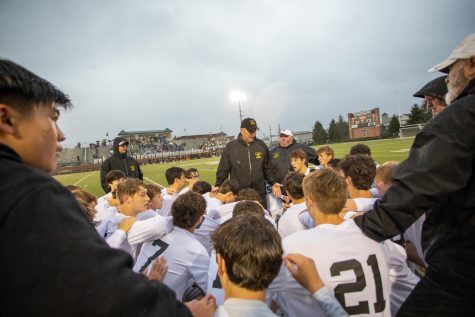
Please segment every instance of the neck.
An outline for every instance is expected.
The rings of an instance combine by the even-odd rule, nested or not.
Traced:
[[[299,171],[299,173],[303,174],[304,176],[306,174],[307,170],[307,166],[304,165]]]
[[[238,286],[230,282],[224,290],[225,294],[225,299],[234,298],[252,300],[258,300],[264,302],[265,302],[266,297],[265,290],[259,291],[252,291]]]
[[[350,198],[354,199],[355,198],[372,198],[371,192],[368,190],[359,190],[355,188],[350,188],[349,191]]]
[[[327,214],[320,212],[317,212],[313,213],[312,217],[317,225],[317,226],[323,224],[330,224],[337,225],[341,224],[344,220],[338,215],[340,214]]]
[[[118,207],[119,212],[127,216],[135,217],[137,213],[138,212],[133,211],[131,207],[126,205],[122,205]]]
[[[180,185],[173,183],[175,184],[170,185],[169,188],[175,191],[173,192],[177,194],[182,190],[183,187],[179,186]]]
[[[292,199],[294,205],[303,203],[305,201],[305,197],[298,199],[292,198]]]

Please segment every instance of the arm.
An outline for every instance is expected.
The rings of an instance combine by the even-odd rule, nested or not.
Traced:
[[[110,236],[106,238],[106,241],[109,246],[113,248],[119,248],[123,241],[127,238],[127,234],[136,221],[136,218],[132,217],[126,217],[120,221],[118,225],[118,229],[113,232]]]
[[[138,174],[138,178],[143,181],[143,172],[142,172],[139,164],[137,161],[137,168]]]
[[[160,215],[156,215],[152,218],[151,218],[135,222],[131,228],[127,235],[127,239],[130,245],[137,244],[152,240],[159,238],[167,233],[167,229],[172,229],[167,226],[167,218]]]
[[[205,248],[200,244],[199,254],[195,258],[191,265],[190,270],[193,277],[195,281],[201,289],[206,291],[207,289],[208,277],[208,273],[210,258]]]
[[[228,177],[230,173],[230,168],[231,168],[229,160],[229,142],[225,147],[223,152],[221,156],[218,168],[216,172],[216,187],[219,187]]]
[[[315,148],[309,146],[305,146],[305,151],[307,156],[308,162],[308,163],[312,163],[318,166],[319,165],[320,165],[317,154]]]
[[[475,128],[466,112],[462,111],[460,115],[455,108],[463,105],[456,105],[441,114],[427,125],[417,136],[408,158],[396,168],[394,177],[395,181],[380,201],[376,202],[373,210],[355,219],[355,223],[371,238],[380,241],[402,233],[423,214],[439,204],[443,204],[451,194],[464,188],[472,174],[466,168],[472,165],[474,149]]]

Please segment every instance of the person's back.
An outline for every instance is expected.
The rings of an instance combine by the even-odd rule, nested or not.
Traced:
[[[4,294],[0,299],[1,315],[10,316],[127,316],[141,314],[148,316],[164,315],[190,316],[188,310],[174,298],[174,294],[160,283],[148,281],[146,277],[135,273],[131,270],[132,258],[124,252],[111,249],[96,232],[69,191],[47,174],[55,170],[57,154],[64,136],[57,124],[59,107],[70,108],[69,98],[51,84],[10,61],[0,60],[0,110],[4,119],[0,124],[0,172],[2,179],[0,186],[0,198],[3,202],[0,212],[0,264]],[[21,131],[21,138],[13,131]]]
[[[344,221],[337,215],[344,205],[346,200],[345,180],[330,169],[323,169],[309,175],[305,178],[303,186],[309,212],[317,224],[315,228],[297,232],[285,238],[282,243],[285,254],[298,253],[313,259],[324,284],[334,291],[335,296],[349,315],[356,314],[363,316],[390,316],[388,265],[381,244],[366,237],[351,219]],[[282,267],[278,277],[271,283],[271,291],[277,294],[277,301],[280,307],[290,316],[324,316],[323,312],[318,304],[291,276],[286,268]]]
[[[189,192],[178,197],[173,204],[172,208],[173,222],[175,226],[173,230],[162,238],[144,243],[133,270],[138,272],[142,272],[150,266],[153,260],[159,256],[163,256],[167,259],[168,271],[164,279],[163,283],[175,291],[177,300],[181,300],[184,292],[190,285],[187,283],[191,280],[195,281],[205,291],[207,287],[208,273],[209,255],[205,248],[195,237],[193,233],[195,229],[201,222],[206,206],[205,200],[200,194]]]

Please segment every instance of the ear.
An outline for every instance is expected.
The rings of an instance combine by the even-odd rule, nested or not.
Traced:
[[[353,185],[352,180],[350,176],[347,176],[345,179],[345,180],[347,184],[348,185],[352,185],[352,183]]]
[[[15,124],[18,120],[19,116],[19,112],[15,110],[11,107],[7,105],[3,104],[0,103],[0,134],[14,134],[16,129]]]
[[[474,56],[470,58],[468,63],[466,65],[465,70],[465,74],[468,79],[471,80],[475,78],[475,56]]]
[[[217,271],[218,275],[220,278],[226,273],[226,269],[225,262],[221,255],[219,254],[217,254],[216,257],[218,270]]]

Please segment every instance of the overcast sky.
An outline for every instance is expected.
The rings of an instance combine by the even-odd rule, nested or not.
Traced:
[[[406,113],[417,100],[412,94],[430,80],[440,75],[426,72],[430,67],[444,60],[464,37],[475,31],[475,0],[420,1],[412,0],[384,1],[302,1],[259,0],[219,1],[131,1],[0,0],[0,56],[17,62],[50,81],[70,96],[75,104],[73,110],[62,115],[60,123],[67,137],[66,145],[101,139],[108,133],[113,138],[121,130],[141,130],[172,129],[175,135],[204,134],[221,131],[235,135],[239,128],[239,107],[229,99],[230,90],[239,89],[247,94],[247,101],[242,104],[244,115],[254,117],[261,129],[260,133],[269,134],[269,125],[275,134],[278,125],[295,131],[310,130],[317,119],[327,128],[329,121],[341,114],[346,118],[347,113],[379,107],[381,112],[394,113]]]

